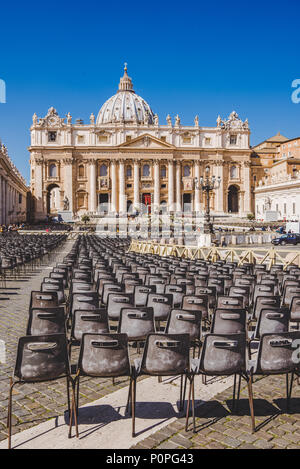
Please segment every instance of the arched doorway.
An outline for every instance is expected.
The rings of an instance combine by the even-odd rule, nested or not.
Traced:
[[[239,211],[239,189],[237,186],[233,185],[231,185],[228,190],[228,212],[233,213],[238,213]]]
[[[58,185],[56,184],[52,184],[48,186],[47,191],[47,215],[55,216],[61,208],[60,205],[60,189]]]

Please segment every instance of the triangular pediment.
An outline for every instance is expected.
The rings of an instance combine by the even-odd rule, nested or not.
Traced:
[[[152,135],[148,134],[144,134],[136,138],[126,142],[118,146],[120,148],[130,148],[159,149],[175,149],[174,145],[168,144],[170,143],[165,142],[158,138],[152,136]]]

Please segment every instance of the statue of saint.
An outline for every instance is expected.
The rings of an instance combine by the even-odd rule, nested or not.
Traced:
[[[36,125],[37,123],[37,115],[35,112],[32,119],[33,119],[33,125]]]
[[[93,113],[91,113],[90,118],[90,122],[93,126],[95,123],[95,117]]]
[[[70,113],[69,111],[66,117],[67,117],[67,124],[71,124],[72,118],[71,114]]]
[[[195,127],[198,127],[199,125],[199,119],[198,115],[196,115],[194,121]]]
[[[177,114],[175,118],[175,125],[178,126],[180,125],[180,118],[178,114]]]
[[[166,118],[167,124],[170,126],[172,126],[172,120],[170,115],[168,114]]]
[[[69,211],[69,200],[67,196],[66,195],[63,201],[63,210],[67,211],[68,209]]]

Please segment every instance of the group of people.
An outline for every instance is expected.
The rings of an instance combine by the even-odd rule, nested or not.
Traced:
[[[23,223],[16,223],[18,224],[0,225],[0,233],[10,232],[15,231],[17,231],[24,228],[25,224]]]

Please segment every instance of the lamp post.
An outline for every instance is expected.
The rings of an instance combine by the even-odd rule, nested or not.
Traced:
[[[205,170],[205,176],[203,177],[201,176],[199,180],[196,176],[195,181],[195,185],[196,189],[200,189],[206,193],[207,199],[206,210],[204,218],[205,222],[204,223],[204,232],[213,233],[213,226],[211,222],[210,215],[210,194],[214,189],[218,189],[220,187],[221,177],[216,178],[215,176],[209,177],[209,166]]]

